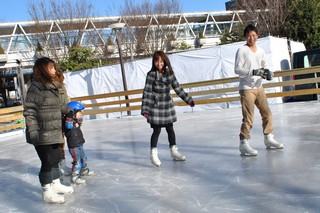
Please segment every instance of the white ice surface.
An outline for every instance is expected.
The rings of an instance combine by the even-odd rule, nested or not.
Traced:
[[[257,110],[251,136],[251,145],[259,151],[258,157],[240,157],[238,149],[239,142],[238,137],[241,120],[241,108],[235,108],[198,111],[196,106],[194,112],[178,113],[178,122],[174,124],[179,149],[188,159],[184,162],[171,161],[166,133],[163,129],[159,141],[159,157],[162,162],[161,168],[157,168],[149,162],[149,140],[152,131],[142,116],[134,116],[101,120],[89,120],[84,122],[83,129],[86,140],[85,147],[88,157],[88,165],[97,174],[93,177],[87,177],[87,186],[75,187],[74,195],[66,196],[66,203],[61,205],[45,204],[42,200],[42,193],[38,178],[40,162],[33,146],[26,143],[22,134],[14,136],[10,135],[0,138],[0,212],[29,212],[35,213],[52,212],[59,213],[63,212],[148,213],[253,212],[275,212],[279,213],[312,212],[320,212],[320,143],[319,139],[320,127],[319,102],[302,102],[298,103],[276,104],[270,106],[273,113],[276,139],[285,144],[284,150],[265,150],[261,128],[261,120]],[[72,160],[67,152],[67,162]]]

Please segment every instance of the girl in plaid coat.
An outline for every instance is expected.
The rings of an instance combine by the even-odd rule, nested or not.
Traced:
[[[174,107],[173,101],[170,94],[170,86],[174,89],[175,93],[183,100],[192,107],[195,105],[193,100],[183,89],[179,84],[175,76],[171,66],[170,61],[166,54],[162,51],[156,51],[153,56],[152,64],[152,68],[147,74],[146,81],[143,93],[141,114],[145,117],[153,130],[151,137],[150,159],[152,164],[159,167],[162,164],[158,157],[157,145],[159,136],[162,128],[164,127],[167,131],[171,156],[174,160],[183,161],[187,158],[179,152],[176,143],[175,133],[173,127],[173,122],[177,121],[176,113]]]

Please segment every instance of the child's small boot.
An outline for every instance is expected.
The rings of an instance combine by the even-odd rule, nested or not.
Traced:
[[[91,170],[90,171],[88,167],[84,167],[86,168],[82,168],[80,173],[82,177],[83,176],[91,176],[95,175],[95,172]]]
[[[158,153],[157,148],[151,148],[150,153],[150,159],[152,164],[158,167],[160,167],[161,163],[161,162],[158,157]]]
[[[170,147],[171,156],[173,160],[181,161],[185,161],[186,159],[187,158],[178,151],[178,147],[175,145],[174,145]]]
[[[87,182],[80,176],[79,171],[74,172],[71,176],[71,183],[78,185],[84,184]]]

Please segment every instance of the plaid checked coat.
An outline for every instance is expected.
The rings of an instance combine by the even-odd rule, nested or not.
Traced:
[[[184,101],[189,105],[193,100],[183,89],[179,84],[174,74],[170,74],[167,70],[162,76],[157,70],[150,70],[147,74],[145,86],[143,91],[142,102],[141,114],[149,114],[147,122],[154,125],[164,125],[172,123],[177,121],[177,116],[174,108],[174,104],[170,94],[170,86],[174,89],[175,93]]]

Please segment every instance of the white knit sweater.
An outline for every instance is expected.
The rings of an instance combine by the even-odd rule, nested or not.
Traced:
[[[256,52],[254,52],[246,45],[242,46],[244,47],[239,48],[236,54],[235,61],[235,73],[239,75],[240,79],[239,86],[239,90],[252,89],[257,89],[261,87],[262,83],[262,78],[259,76],[253,76],[252,74],[252,70],[255,69],[264,68],[268,69],[268,67],[266,61],[265,51],[261,48],[257,46],[257,48]]]

